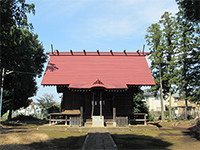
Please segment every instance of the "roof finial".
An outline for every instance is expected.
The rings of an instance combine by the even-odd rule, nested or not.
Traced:
[[[56,49],[57,55],[59,55],[59,53],[58,49]]]
[[[113,55],[112,48],[110,51],[111,55]]]
[[[126,50],[125,48],[124,51],[123,51],[125,55],[127,55]]]
[[[73,53],[72,49],[70,49],[71,55],[73,55]]]
[[[84,48],[83,51],[86,56],[86,52]]]
[[[137,52],[140,56],[141,51],[139,48],[137,51]]]
[[[97,49],[97,52],[99,56],[100,54],[99,49]]]

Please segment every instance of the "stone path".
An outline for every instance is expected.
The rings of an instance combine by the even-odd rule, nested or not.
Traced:
[[[118,150],[118,149],[110,134],[111,133],[106,132],[108,133],[88,133],[86,137],[85,141],[83,145],[82,150],[93,150],[98,149],[113,150]]]

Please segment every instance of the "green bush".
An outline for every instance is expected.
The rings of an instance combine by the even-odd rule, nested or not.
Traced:
[[[153,115],[151,114],[153,113],[149,113],[149,118],[148,116],[149,121],[154,121],[155,119]]]

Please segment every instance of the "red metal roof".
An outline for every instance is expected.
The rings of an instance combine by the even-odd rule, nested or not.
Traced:
[[[155,83],[147,63],[145,55],[149,53],[142,53],[138,54],[138,53],[104,52],[85,52],[87,53],[81,52],[62,52],[58,53],[46,53],[51,56],[49,61],[41,85],[68,85],[69,88],[87,89],[95,87],[103,87],[109,89],[128,89],[127,85],[155,85]]]

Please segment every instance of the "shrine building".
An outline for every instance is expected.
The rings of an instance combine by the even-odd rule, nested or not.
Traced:
[[[71,49],[70,52],[49,52],[47,53],[50,57],[43,79],[41,84],[44,86],[57,86],[57,93],[63,93],[63,97],[61,103],[62,112],[51,114],[50,117],[51,121],[65,121],[65,124],[84,126],[124,126],[128,125],[130,116],[133,116],[133,94],[137,92],[138,86],[148,86],[155,85],[155,83],[145,57],[148,53],[139,51],[135,52],[126,52],[126,49],[122,52],[113,52],[111,49],[110,52],[100,52],[98,49],[97,52],[86,52],[84,49],[83,52],[73,52]],[[125,119],[125,125],[121,125],[118,118]]]

